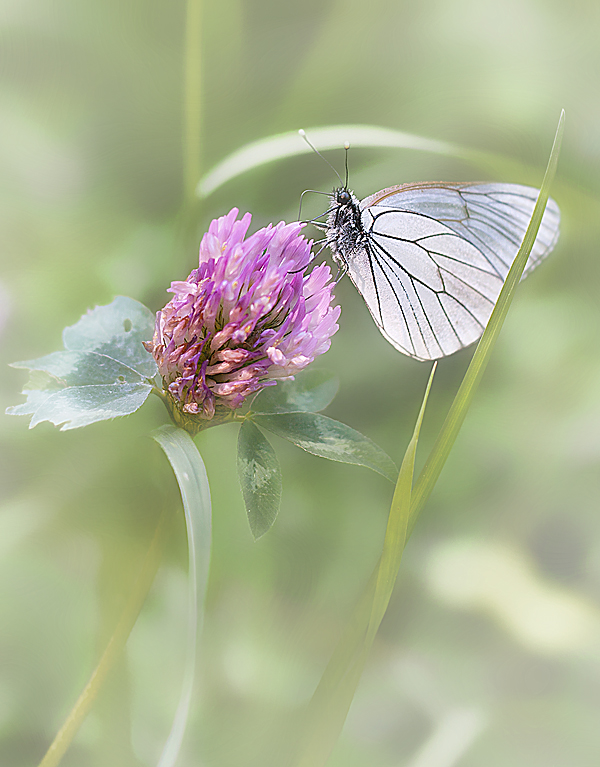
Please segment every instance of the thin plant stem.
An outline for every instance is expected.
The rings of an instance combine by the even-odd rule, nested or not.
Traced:
[[[183,138],[185,199],[187,204],[193,203],[195,196],[195,190],[200,178],[201,91],[201,0],[187,0],[185,39],[184,81],[184,134]]]
[[[294,767],[324,767],[340,734],[367,659],[370,647],[389,603],[403,550],[419,512],[433,490],[463,422],[486,366],[535,241],[548,199],[549,190],[555,174],[564,127],[564,110],[560,117],[552,149],[539,195],[522,243],[510,269],[489,321],[434,446],[414,486],[412,480],[419,427],[423,414],[421,410],[413,437],[405,455],[392,503],[382,556],[349,624],[330,660],[309,704],[301,746],[300,758],[293,761]]]
[[[123,650],[153,582],[161,560],[161,552],[166,526],[172,515],[165,509],[161,515],[154,534],[129,598],[116,627],[93,673],[39,765],[39,767],[57,767],[91,708],[109,673]]]

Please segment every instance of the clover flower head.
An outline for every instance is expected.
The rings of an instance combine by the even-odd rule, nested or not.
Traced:
[[[213,221],[200,243],[199,266],[184,280],[171,283],[172,299],[157,315],[153,340],[145,346],[154,356],[172,405],[185,415],[208,422],[224,420],[243,404],[248,396],[283,379],[289,379],[329,348],[331,336],[337,331],[340,308],[332,306],[333,284],[329,267],[323,264],[306,271],[311,259],[311,243],[300,234],[302,223],[269,225],[246,238],[251,219],[248,213],[238,220],[238,210],[234,207],[229,214]]]

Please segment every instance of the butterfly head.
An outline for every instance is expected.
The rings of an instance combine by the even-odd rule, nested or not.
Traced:
[[[342,187],[335,190],[334,195],[335,203],[342,206],[347,205],[352,202],[352,194],[346,187]]]

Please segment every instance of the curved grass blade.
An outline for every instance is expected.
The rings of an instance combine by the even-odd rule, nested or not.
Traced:
[[[168,424],[156,430],[152,436],[159,444],[167,456],[175,473],[183,501],[188,539],[188,619],[185,668],[181,694],[171,730],[158,763],[158,767],[173,767],[179,754],[189,713],[194,681],[197,638],[201,630],[204,610],[204,602],[209,570],[211,538],[211,506],[209,485],[204,464],[194,442],[188,433]]]
[[[536,204],[522,243],[510,269],[487,326],[478,344],[463,380],[449,411],[443,426],[418,478],[413,493],[411,516],[408,532],[409,536],[419,514],[435,485],[457,436],[477,388],[489,361],[491,353],[506,317],[536,237],[548,199],[551,185],[556,171],[564,129],[565,114],[563,109],[560,117],[547,167]]]
[[[421,136],[379,126],[350,124],[310,128],[304,131],[319,151],[341,149],[347,141],[352,147],[406,149],[459,158],[495,174],[500,173],[505,177],[517,178],[524,183],[534,183],[535,169],[513,159],[496,153],[472,149],[448,142],[426,138]],[[201,198],[207,197],[227,182],[251,170],[274,161],[312,152],[312,150],[296,130],[273,135],[248,144],[227,156],[200,179],[195,192]]]
[[[397,577],[403,552],[408,538],[408,528],[411,515],[411,500],[415,459],[420,431],[437,364],[437,361],[432,368],[413,433],[403,459],[391,504],[381,558],[379,564],[373,602],[366,643],[367,647],[371,645],[387,609]]]
[[[309,705],[306,728],[302,739],[301,754],[295,767],[322,767],[326,762],[341,732],[377,631],[385,614],[393,590],[407,538],[408,525],[410,517],[412,484],[416,452],[420,430],[436,367],[434,364],[431,372],[414,430],[401,466],[389,514],[382,555],[377,568],[349,625],[329,662]]]
[[[356,147],[380,147],[401,148],[425,151],[444,155],[457,156],[466,151],[449,143],[426,138],[396,130],[371,125],[336,125],[306,129],[306,133],[312,142],[319,150],[340,149],[347,142]],[[206,197],[228,181],[252,169],[280,159],[313,152],[296,130],[271,136],[248,144],[231,154],[219,163],[200,180],[195,193],[201,198]]]
[[[437,440],[411,493],[407,494],[408,471],[414,463],[415,434],[406,452],[389,516],[396,520],[388,530],[391,537],[384,544],[384,552],[360,599],[348,625],[326,669],[310,704],[300,758],[294,764],[298,767],[323,767],[339,736],[368,655],[371,643],[387,607],[393,584],[395,567],[420,511],[433,489],[461,426],[492,351],[533,245],[545,208],[556,169],[564,127],[564,110],[560,118],[541,190],[522,244],[510,270],[494,310]]]

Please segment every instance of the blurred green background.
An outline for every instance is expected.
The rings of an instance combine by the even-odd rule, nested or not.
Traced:
[[[554,194],[563,211],[562,235],[554,255],[522,285],[464,429],[408,547],[395,594],[335,753],[331,767],[593,767],[600,762],[598,716],[600,705],[600,329],[598,244],[600,217],[600,4],[583,0],[568,4],[545,0],[400,0],[275,2],[271,0],[221,0],[201,8],[201,171],[249,141],[282,131],[346,122],[382,125],[511,157],[495,180],[540,183],[561,107],[567,110],[566,132]],[[183,77],[186,8],[184,2],[160,0],[1,0],[0,207],[2,409],[19,401],[25,374],[5,364],[61,349],[61,330],[90,308],[125,293],[158,310],[171,280],[184,278],[193,266],[199,238],[211,218],[235,206],[253,213],[253,228],[295,216],[302,189],[330,190],[336,180],[322,159],[307,155],[269,165],[230,182],[183,215]],[[274,767],[285,764],[286,742],[380,553],[392,487],[369,470],[329,463],[277,442],[284,475],[283,507],[273,530],[255,545],[249,532],[235,469],[236,426],[227,425],[196,438],[208,469],[214,504],[213,557],[197,693],[180,767]],[[5,767],[35,766],[81,690],[117,618],[162,509],[180,504],[172,471],[148,432],[167,419],[162,404],[154,398],[132,417],[64,433],[44,423],[29,434],[25,420],[0,416],[2,504],[0,511],[0,764]],[[169,536],[164,563],[120,666],[64,760],[65,767],[126,767],[156,764],[176,706],[183,669],[186,549],[182,519]],[[401,356],[382,338],[348,279],[335,291],[343,307],[340,330],[319,366],[337,371],[342,391],[326,413],[370,435],[398,461],[406,446],[430,367]],[[489,172],[456,160],[403,150],[350,150],[351,185],[359,197],[406,180],[489,178]],[[434,438],[472,353],[468,349],[440,363],[419,449],[421,461]],[[323,199],[314,195],[306,213],[319,213]],[[341,170],[342,149],[327,156]]]

